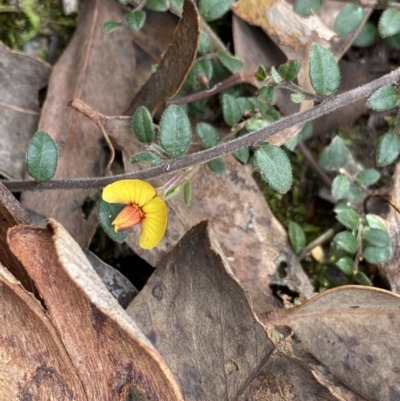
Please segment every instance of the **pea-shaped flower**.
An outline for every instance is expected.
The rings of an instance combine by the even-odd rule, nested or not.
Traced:
[[[127,204],[111,223],[117,233],[131,228],[141,222],[140,247],[144,249],[150,249],[156,246],[161,240],[165,233],[167,222],[167,209],[164,199],[159,196],[155,188],[149,183],[139,180],[121,180],[106,186],[103,190],[102,199],[108,203]]]

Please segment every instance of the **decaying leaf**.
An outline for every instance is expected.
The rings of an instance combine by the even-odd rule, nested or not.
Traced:
[[[89,0],[81,11],[77,28],[69,45],[54,68],[50,81],[47,97],[42,112],[39,127],[50,134],[56,143],[59,151],[59,163],[55,178],[70,177],[89,177],[102,175],[105,163],[102,134],[90,120],[68,107],[68,102],[77,96],[101,112],[106,112],[112,115],[122,113],[129,105],[133,96],[132,89],[134,70],[134,54],[130,39],[129,28],[123,29],[107,34],[102,31],[103,23],[110,20],[121,20],[123,16],[117,2],[105,0]],[[33,193],[24,193],[22,197],[23,205],[44,215],[53,217],[60,221],[80,244],[87,247],[97,224],[96,214],[88,212],[89,216],[86,220],[82,209],[86,200],[94,195],[95,190],[80,190]]]
[[[55,329],[37,300],[29,293],[24,290],[19,282],[0,264],[0,303],[1,307],[0,320],[0,399],[9,401],[32,400],[39,400],[64,401],[71,400],[82,401],[89,400],[86,396],[84,387]]]
[[[134,396],[138,399],[165,400],[182,400],[177,384],[169,369],[161,357],[132,320],[107,290],[82,252],[81,248],[59,223],[49,219],[48,229],[34,226],[18,226],[10,229],[8,239],[10,248],[21,261],[35,282],[45,302],[51,321],[59,334],[72,363],[75,367],[84,386],[88,400],[130,400]]]
[[[180,88],[189,72],[197,53],[197,47],[199,35],[199,17],[198,12],[193,0],[185,0],[181,19],[174,34],[173,40],[157,67],[156,71],[146,82],[135,97],[129,109],[128,114],[132,114],[139,106],[146,106],[153,115],[158,108],[164,104],[166,100],[174,96]]]
[[[37,128],[40,113],[38,101],[38,91],[46,85],[52,68],[43,62],[24,54],[12,51],[0,42],[0,91],[2,95],[0,103],[0,130],[1,134],[0,151],[0,174],[8,178],[17,179],[23,179],[25,172],[25,152],[32,137]]]
[[[235,278],[214,234],[206,222],[202,222],[188,232],[162,262],[127,310],[167,363],[176,377],[186,400],[235,400],[273,350],[273,344],[267,337],[265,332],[253,314],[249,301],[242,287]]]
[[[400,338],[398,334],[400,329],[400,297],[388,291],[368,287],[354,286],[345,286],[335,289],[326,291],[300,306],[273,314],[268,320],[269,324],[289,326],[312,355],[342,382],[370,401],[392,400],[400,399],[400,368],[399,364],[400,354]]]

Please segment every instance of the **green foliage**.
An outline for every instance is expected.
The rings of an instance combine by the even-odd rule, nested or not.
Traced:
[[[291,244],[293,251],[297,253],[301,251],[305,246],[306,242],[306,237],[304,231],[300,225],[293,221],[290,221],[289,224],[288,229],[288,233]]]
[[[124,242],[128,235],[126,231],[119,232],[115,232],[115,230],[111,223],[126,205],[122,204],[113,204],[106,202],[100,198],[97,205],[97,211],[98,219],[102,227],[111,239],[119,243]]]
[[[288,150],[293,151],[294,151],[297,145],[300,141],[303,141],[311,138],[313,134],[313,126],[312,122],[307,122],[303,127],[301,131],[294,137],[287,141],[284,145]]]
[[[145,12],[141,10],[136,10],[138,11],[133,11],[125,15],[124,19],[127,24],[131,29],[136,30],[140,30],[143,26],[145,22],[146,18],[146,14]]]
[[[390,238],[387,232],[383,230],[375,228],[370,228],[366,227],[363,233],[363,238],[366,243],[371,246],[378,247],[388,247],[390,244]]]
[[[201,16],[203,17],[205,21],[212,21],[217,19],[223,16],[227,12],[228,12],[234,0],[200,0],[198,5]]]
[[[296,0],[293,8],[295,12],[301,16],[306,17],[311,16],[312,12],[316,11],[320,8],[322,4],[322,0]]]
[[[140,106],[136,111],[132,119],[132,128],[135,135],[140,142],[145,143],[152,143],[154,136],[154,128],[153,124],[152,117],[149,111],[145,106]]]
[[[262,101],[268,103],[274,104],[276,101],[276,96],[275,87],[271,85],[267,85],[262,87],[261,87],[258,92],[258,98]]]
[[[254,157],[254,166],[260,171],[262,178],[266,181],[279,193],[286,193],[291,188],[292,182],[292,172],[289,159],[286,154],[281,148],[265,143],[260,146],[260,148],[256,150]]]
[[[390,252],[388,248],[386,247],[376,247],[370,246],[364,249],[364,257],[366,261],[372,264],[378,264],[386,262],[389,258],[390,256]]]
[[[360,218],[358,214],[355,210],[351,208],[347,208],[337,213],[336,217],[339,222],[351,230],[356,230],[359,228],[359,224]]]
[[[161,118],[159,132],[159,141],[162,149],[172,156],[180,156],[188,150],[191,139],[191,129],[190,122],[186,114],[182,108],[175,105],[171,105],[166,109]]]
[[[218,51],[217,56],[220,61],[224,66],[226,68],[233,74],[237,73],[242,68],[244,64],[243,60],[228,53],[224,51]]]
[[[217,130],[211,125],[207,123],[198,123],[196,126],[196,132],[202,146],[206,148],[210,148],[214,146],[218,143],[219,139],[219,136]]]
[[[225,121],[229,126],[233,126],[238,123],[242,115],[241,107],[235,97],[232,96],[228,94],[224,94],[222,98],[222,104],[223,116]]]
[[[57,148],[52,138],[46,132],[41,130],[35,133],[28,147],[26,155],[26,169],[28,174],[40,182],[45,182],[50,180],[54,175],[56,171],[58,162],[58,153]]]
[[[380,178],[381,174],[376,170],[372,168],[368,168],[370,169],[365,169],[358,173],[355,178],[356,182],[367,187],[376,183]]]
[[[146,7],[151,10],[159,12],[164,12],[168,10],[168,1],[166,0],[147,0],[146,3]]]
[[[185,83],[187,87],[191,90],[198,90],[207,86],[212,77],[213,73],[213,66],[210,60],[206,58],[203,58],[196,61],[193,66],[187,78]],[[205,78],[206,82],[206,85],[200,80]]]
[[[335,243],[341,248],[347,252],[351,254],[355,254],[357,252],[358,246],[357,239],[353,233],[346,231],[342,231],[335,235],[333,242]]]
[[[250,155],[250,151],[248,147],[244,147],[234,152],[233,153],[234,157],[239,161],[244,164],[245,164],[248,162]]]
[[[199,53],[203,53],[201,54],[207,53],[210,51],[211,47],[211,42],[208,36],[208,35],[203,32],[200,32],[198,48]]]
[[[371,22],[367,22],[362,28],[360,32],[357,37],[352,44],[353,46],[362,48],[365,47],[372,45],[375,41],[377,36],[377,30],[376,26],[372,23]]]
[[[191,201],[191,194],[192,194],[191,190],[191,186],[190,181],[186,181],[183,188],[183,195],[184,203],[188,206],[190,205]]]
[[[395,35],[395,34],[400,33],[400,10],[392,8],[387,8],[389,9],[384,10],[379,20],[378,28],[381,37],[384,38]]]
[[[155,154],[151,152],[141,152],[132,157],[131,163],[142,163],[149,164],[153,167],[160,166],[162,163],[160,158]]]
[[[305,96],[303,94],[299,93],[291,93],[290,96],[292,102],[296,104],[298,104],[305,100]]]
[[[367,107],[376,111],[383,111],[391,109],[396,106],[399,99],[398,90],[392,85],[389,85],[382,87],[373,93],[367,102]]]
[[[313,43],[311,47],[309,65],[309,75],[311,84],[317,94],[328,96],[333,95],[338,89],[340,81],[340,73],[338,65],[334,57],[330,51],[315,43]]]
[[[363,272],[359,271],[354,275],[354,277],[355,281],[360,284],[363,285],[368,286],[372,286],[372,284],[369,278]]]
[[[263,82],[267,77],[267,72],[264,66],[260,65],[259,66],[256,73],[256,79],[261,82]]]
[[[347,148],[343,141],[340,137],[336,136],[332,141],[328,147],[324,148],[320,155],[319,163],[323,169],[327,170],[336,170],[344,166],[347,162],[349,153]]]
[[[381,230],[387,233],[387,230],[385,225],[380,218],[375,215],[371,214],[368,214],[364,217],[366,217],[366,221],[369,227],[372,228]]]
[[[334,30],[336,34],[340,37],[342,37],[352,33],[357,29],[363,20],[364,16],[363,8],[357,5],[349,3],[342,7],[334,23]]]
[[[332,195],[335,200],[346,198],[349,190],[350,188],[350,182],[347,177],[346,177],[342,175],[339,175],[333,180],[332,185]]]
[[[290,81],[294,80],[297,76],[299,72],[301,67],[301,63],[295,60],[290,60],[286,62],[286,63],[279,66],[278,71],[279,73],[285,81]]]
[[[123,25],[123,24],[119,22],[109,21],[105,23],[104,23],[102,28],[104,33],[109,33],[118,29],[122,27]]]
[[[271,77],[273,81],[275,84],[279,84],[282,83],[283,80],[281,76],[277,70],[276,70],[274,66],[272,66],[270,71],[271,73]]]
[[[217,159],[210,160],[207,164],[207,165],[210,169],[212,171],[216,174],[220,176],[222,176],[224,175],[226,170],[226,166],[224,160],[221,158],[215,158]]]
[[[377,164],[381,166],[385,166],[391,163],[399,156],[400,150],[400,140],[397,135],[393,132],[386,132],[380,140],[377,149]]]
[[[349,257],[343,257],[336,262],[336,264],[343,273],[347,275],[351,275],[353,271],[353,260]]]

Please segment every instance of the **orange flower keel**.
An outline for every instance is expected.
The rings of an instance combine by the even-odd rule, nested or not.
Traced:
[[[124,231],[133,227],[141,222],[142,218],[140,210],[136,207],[131,205],[126,205],[116,217],[111,224],[113,225],[116,232]]]

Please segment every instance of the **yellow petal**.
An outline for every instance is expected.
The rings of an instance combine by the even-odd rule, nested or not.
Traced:
[[[144,249],[150,249],[156,246],[160,242],[164,235],[166,230],[167,222],[167,208],[164,200],[161,197],[157,196],[141,208],[145,215],[142,221],[142,230],[140,236],[140,247]]]
[[[140,207],[144,205],[156,196],[156,191],[152,185],[146,182],[139,180],[120,180],[106,186],[103,190],[102,196],[103,200],[109,203],[134,204],[138,205]]]

